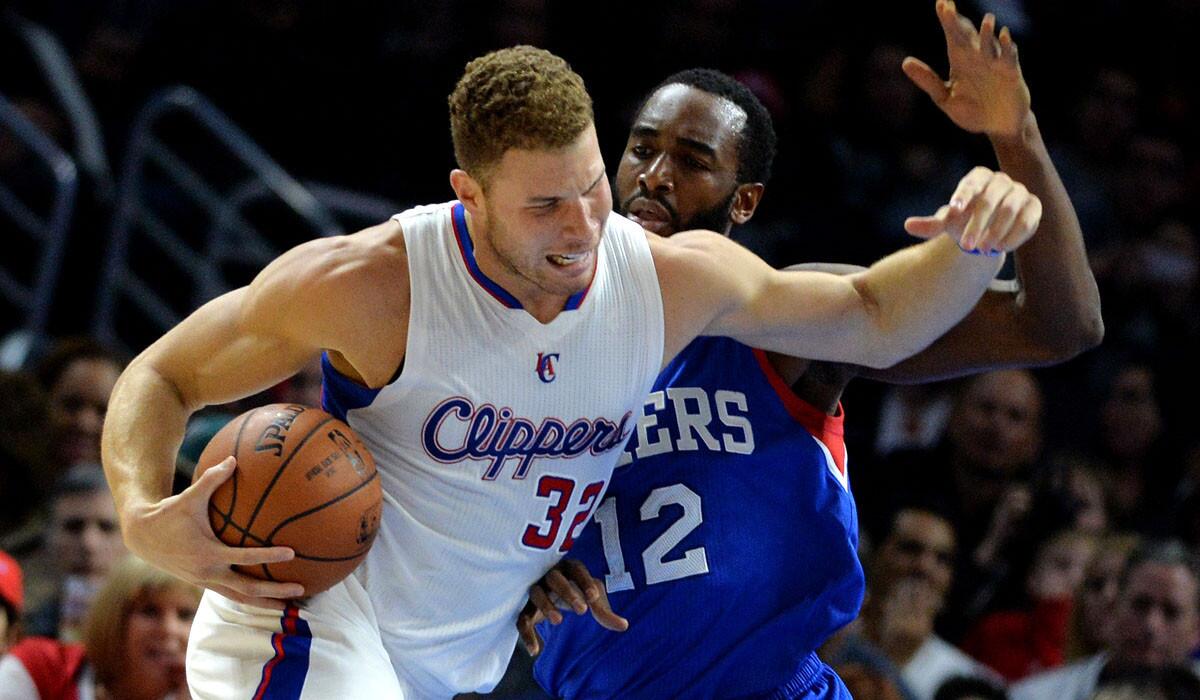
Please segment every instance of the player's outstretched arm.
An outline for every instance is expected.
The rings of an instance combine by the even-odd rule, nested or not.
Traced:
[[[1049,364],[1063,361],[1100,343],[1103,333],[1098,290],[1088,263],[1078,219],[1043,142],[1018,59],[1017,47],[1006,27],[996,33],[995,17],[988,13],[978,27],[959,14],[952,0],[937,0],[935,8],[946,39],[950,75],[945,80],[921,60],[909,56],[903,64],[903,70],[957,126],[969,132],[985,134],[990,139],[1002,170],[1040,197],[1044,211],[1038,234],[1014,256],[1019,285],[1007,293],[989,293],[965,320],[927,350],[897,366],[870,376],[895,381],[921,381],[952,376],[987,368]]]
[[[239,601],[281,607],[275,599],[303,596],[298,585],[256,580],[234,572],[229,566],[285,561],[294,555],[286,547],[228,548],[213,535],[207,517],[208,500],[217,487],[234,473],[233,460],[209,471],[181,494],[170,496],[173,468],[189,414],[206,405],[224,403],[258,392],[295,373],[323,348],[351,352],[366,343],[356,321],[366,326],[373,320],[347,304],[359,303],[367,313],[380,314],[375,305],[363,305],[355,299],[372,298],[359,287],[378,274],[362,263],[351,237],[308,242],[268,265],[250,286],[230,292],[206,304],[140,354],[122,374],[111,397],[102,439],[103,464],[115,498],[125,542],[131,551],[179,578],[208,587]]]
[[[1036,229],[1042,211],[1038,199],[1004,174],[977,167],[961,180],[950,202],[932,216],[912,217],[904,223],[910,234],[933,239],[890,255],[863,272],[842,277],[814,272],[776,271],[738,245],[705,232],[681,233],[664,242],[651,241],[664,292],[668,358],[695,334],[727,335],[753,346],[794,356],[877,367],[888,366],[922,349],[962,318],[977,301],[1002,263],[1002,258],[968,254],[959,248],[1006,252],[1023,244]]]
[[[535,626],[546,619],[555,625],[561,624],[563,618],[560,610],[570,610],[579,616],[590,610],[597,623],[609,630],[620,632],[628,628],[628,621],[612,611],[604,584],[592,576],[583,563],[572,559],[562,559],[529,589],[529,600],[519,615],[516,624],[522,642],[531,656],[539,655],[544,643]]]

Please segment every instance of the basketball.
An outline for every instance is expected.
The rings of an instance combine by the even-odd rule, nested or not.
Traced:
[[[198,460],[193,482],[205,471],[232,455],[237,459],[235,473],[213,493],[208,512],[213,532],[226,544],[240,547],[285,546],[293,548],[296,557],[289,562],[234,567],[241,572],[260,579],[303,584],[306,597],[325,590],[345,578],[365,557],[375,537],[380,522],[382,491],[374,460],[357,434],[344,422],[319,409],[295,404],[272,404],[246,411],[219,430],[208,443]]]

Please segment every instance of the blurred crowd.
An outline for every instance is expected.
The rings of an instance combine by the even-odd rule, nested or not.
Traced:
[[[1191,0],[1034,3],[1028,0],[960,2],[964,15],[992,12],[1014,31],[1043,132],[1078,213],[1102,296],[1106,337],[1101,347],[1056,368],[997,371],[954,382],[893,388],[861,381],[845,394],[851,479],[860,513],[868,592],[861,619],[822,650],[859,699],[951,700],[955,698],[1200,697],[1193,671],[1200,649],[1200,448],[1189,408],[1200,390],[1200,316],[1195,311],[1200,270],[1200,86],[1185,58],[1200,21],[1200,3]],[[53,90],[14,34],[18,22],[35,21],[60,38],[100,119],[109,161],[120,164],[130,123],[149,96],[166,85],[188,84],[203,92],[291,172],[390,199],[402,205],[450,198],[444,175],[453,166],[444,99],[466,60],[490,48],[532,42],[566,57],[589,83],[605,160],[614,165],[638,99],[669,72],[699,64],[724,69],[750,86],[771,111],[781,138],[775,176],[758,215],[734,236],[776,266],[811,260],[866,263],[907,243],[900,222],[936,208],[970,164],[992,162],[986,146],[952,128],[899,70],[905,54],[938,65],[943,42],[927,0],[879,3],[702,0],[604,4],[506,0],[488,4],[293,0],[14,0],[0,5],[0,92],[70,154],[79,146]],[[127,357],[87,337],[89,304],[60,302],[50,320],[56,340],[37,347],[21,369],[0,373],[0,551],[0,653],[0,685],[17,657],[28,667],[65,669],[119,698],[118,683],[145,683],[153,698],[181,692],[182,645],[197,595],[127,558],[99,462],[98,440],[109,393]],[[86,299],[110,227],[113,183],[90,179],[78,201],[59,297]],[[187,485],[191,460],[233,407],[197,416],[182,453],[177,487]],[[25,153],[0,129],[0,181],[19,191],[27,185]],[[319,370],[314,368],[272,391],[269,398],[319,404]],[[515,675],[497,691],[510,697],[537,695]],[[20,316],[0,310],[0,336],[19,329]],[[1110,674],[1110,658],[1138,671]],[[146,668],[146,678],[114,673]]]

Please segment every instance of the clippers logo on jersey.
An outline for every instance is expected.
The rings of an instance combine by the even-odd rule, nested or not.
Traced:
[[[425,420],[422,431],[423,449],[433,459],[442,463],[454,463],[467,459],[491,461],[482,478],[486,480],[495,480],[509,459],[518,459],[512,478],[523,480],[538,457],[571,459],[586,453],[598,455],[623,446],[629,437],[632,412],[626,412],[618,423],[601,417],[591,420],[579,418],[568,425],[554,417],[545,418],[537,427],[530,419],[516,416],[509,407],[497,408],[489,403],[477,407],[466,397],[452,397],[438,404]]]
[[[537,354],[536,371],[541,381],[545,383],[551,383],[557,378],[556,367],[560,353],[539,353]]]

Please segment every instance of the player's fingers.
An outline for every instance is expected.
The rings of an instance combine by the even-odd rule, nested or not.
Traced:
[[[1025,193],[1023,188],[1015,187],[1007,193],[997,205],[990,221],[977,242],[977,246],[983,253],[993,253],[997,251],[1004,250],[1003,245],[1004,239],[1008,236],[1024,202]]]
[[[998,41],[1000,49],[1000,55],[1006,63],[1014,67],[1018,64],[1018,51],[1017,46],[1011,35],[1010,29],[1006,26],[1000,30]]]
[[[951,207],[947,205],[943,205],[933,216],[918,216],[908,217],[904,223],[905,230],[911,235],[921,238],[931,238],[941,234],[946,230],[946,219]]]
[[[244,596],[256,598],[289,600],[304,597],[304,587],[298,583],[263,580],[244,575],[231,569],[227,569],[216,577],[215,582],[227,587]]]
[[[994,58],[1000,55],[1000,48],[995,36],[995,29],[996,19],[995,15],[989,12],[984,17],[980,24],[979,31],[980,48],[986,56]]]
[[[979,249],[980,241],[993,217],[997,206],[1013,185],[1012,179],[1003,173],[995,173],[984,168],[976,168],[960,184],[960,192],[972,192],[963,211],[969,215],[959,240],[961,247],[970,250]]]
[[[561,623],[563,618],[557,607],[551,600],[545,589],[539,585],[535,585],[530,588],[529,595],[529,601],[540,611],[544,618],[552,624],[557,625]]]
[[[230,547],[221,545],[221,559],[225,564],[248,566],[285,562],[294,559],[295,555],[294,550],[288,547],[279,546],[267,547]]]
[[[993,242],[990,228],[1000,204],[1013,188],[1013,180],[1003,173],[996,173],[972,203],[971,218],[963,230],[959,243],[964,249],[985,251]]]
[[[206,505],[213,493],[226,481],[232,476],[236,467],[236,459],[232,455],[214,466],[204,471],[195,482],[188,488],[183,493],[202,500]]]
[[[903,60],[901,67],[906,76],[920,89],[928,95],[936,104],[942,104],[949,96],[949,89],[944,81],[929,65],[917,58],[910,56]]]
[[[972,39],[973,27],[968,22],[965,28],[959,21],[960,17],[957,12],[956,4],[951,0],[939,0],[936,4],[936,12],[948,43],[962,45],[969,45]],[[968,33],[967,28],[972,30]]]
[[[517,627],[520,638],[530,656],[536,656],[541,651],[542,641],[536,629],[536,624],[544,619],[541,612],[529,601],[517,618]]]
[[[244,595],[229,587],[217,584],[209,584],[208,588],[221,595],[242,604],[247,605],[281,611],[286,608],[286,602],[283,600],[267,598],[258,598]]]
[[[1035,196],[1031,195],[1028,199],[1024,201],[1009,229],[1001,242],[1001,249],[1008,251],[1014,250],[1024,243],[1035,234],[1040,223],[1042,214],[1042,202]]]
[[[583,614],[587,609],[587,604],[581,590],[571,581],[567,579],[559,569],[555,568],[548,572],[544,578],[545,585],[549,587],[550,591],[560,599],[577,614]]]
[[[572,559],[561,561],[563,573],[579,588],[587,602],[592,602],[603,593],[603,587],[582,562]]]
[[[629,624],[628,620],[617,614],[613,611],[609,602],[606,592],[602,591],[600,596],[596,600],[592,602],[591,609],[592,616],[600,625],[609,630],[622,632],[628,629]]]

